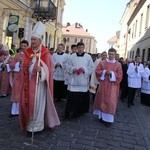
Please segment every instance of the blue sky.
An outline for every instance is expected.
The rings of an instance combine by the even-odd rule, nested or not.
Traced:
[[[88,29],[88,30],[91,35],[96,37],[97,43],[97,47],[99,52],[106,50],[109,48],[107,41],[109,39],[114,35],[115,35],[116,31],[120,30],[120,20],[126,7],[126,4],[130,1],[128,0],[65,0],[66,3],[64,11],[63,22],[64,24],[68,22],[71,22],[69,23],[73,24],[76,22],[81,23],[79,24],[83,25],[84,29]]]

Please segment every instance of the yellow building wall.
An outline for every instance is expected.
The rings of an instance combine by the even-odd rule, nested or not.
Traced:
[[[3,29],[4,19],[9,17],[10,13],[14,15],[19,15],[19,19],[18,28],[25,28],[26,26],[26,17],[29,17],[32,21],[36,23],[37,21],[32,18],[31,19],[32,11],[26,10],[25,8],[27,7],[24,7],[24,10],[19,4],[15,3],[11,0],[6,0],[4,1],[0,1],[0,43],[6,44],[10,45],[8,46],[10,47],[12,43],[16,45],[17,49],[19,47],[20,39],[18,37],[18,31],[13,38],[15,40],[11,41],[13,40],[9,37],[6,37],[6,30],[8,23],[8,21],[7,20],[5,27],[3,32]],[[60,40],[58,41],[62,41],[62,33],[61,29],[57,29],[57,32],[56,29],[56,27],[54,22],[47,22],[45,23],[46,27],[46,31],[48,35],[48,42],[50,42],[49,39],[50,34],[51,36],[51,46],[52,48],[55,44],[55,47],[57,42],[58,37]],[[30,44],[30,39],[27,39],[29,42]],[[55,35],[55,30],[56,32],[56,34]],[[42,42],[45,43],[45,41]],[[55,38],[56,40],[53,39]],[[55,40],[55,43],[54,42]]]

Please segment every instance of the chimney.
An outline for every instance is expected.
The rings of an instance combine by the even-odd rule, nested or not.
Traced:
[[[75,23],[75,28],[79,27],[78,26],[78,23]]]
[[[67,22],[67,27],[71,25],[69,24],[71,23]]]

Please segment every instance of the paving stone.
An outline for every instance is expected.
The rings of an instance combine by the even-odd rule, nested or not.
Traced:
[[[149,150],[150,148],[150,146],[148,149],[145,147],[137,145],[134,145],[134,149],[137,150]]]
[[[122,141],[121,145],[122,147],[129,148],[133,148],[134,146],[133,145],[128,143],[123,143]]]
[[[79,141],[78,139],[74,142],[77,143],[85,145],[92,146],[93,144],[94,143],[88,140],[80,139]]]
[[[135,145],[133,144],[137,144],[137,142],[133,139],[128,139],[124,138],[123,141],[125,143],[129,143]]]
[[[83,149],[83,144],[76,143],[72,143],[74,144],[71,144],[70,148],[73,149]]]
[[[150,125],[148,124],[150,121],[149,116],[150,112],[149,108],[140,105],[139,101],[136,101],[136,106],[134,107],[128,108],[126,104],[119,101],[117,111],[115,118],[115,122],[112,126],[108,128],[104,124],[99,122],[97,117],[93,117],[92,112],[92,108],[89,113],[79,118],[73,120],[69,120],[61,121],[61,125],[51,130],[49,128],[45,128],[43,132],[39,135],[34,137],[34,145],[31,145],[31,139],[26,137],[24,133],[21,132],[19,124],[19,118],[8,118],[10,107],[9,96],[1,101],[0,102],[0,112],[1,116],[0,121],[1,126],[0,127],[0,150],[61,150],[105,150],[134,150],[132,149],[139,150],[150,150]],[[57,111],[60,117],[64,112],[63,108],[65,107],[65,100],[59,103],[55,103]]]
[[[116,141],[122,142],[123,140],[123,138],[117,136],[113,136],[113,140]]]

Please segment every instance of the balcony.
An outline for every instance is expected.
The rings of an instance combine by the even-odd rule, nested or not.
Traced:
[[[56,14],[57,10],[55,9],[57,9],[53,2],[50,0],[35,0],[33,9],[34,11],[32,15],[32,18],[36,18],[38,20],[36,21],[41,21],[45,22],[51,20],[55,20],[56,18]]]

